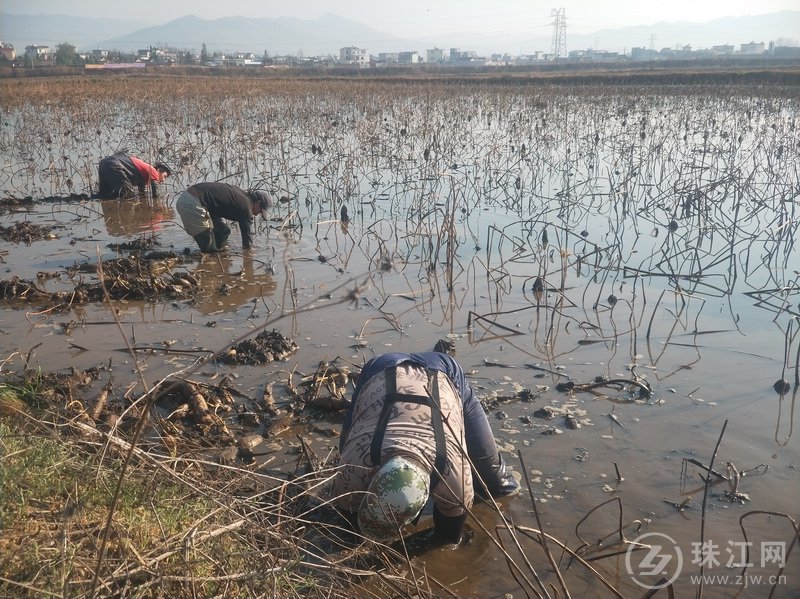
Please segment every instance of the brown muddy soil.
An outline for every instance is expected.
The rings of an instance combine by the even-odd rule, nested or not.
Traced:
[[[56,236],[50,232],[55,228],[37,225],[26,221],[22,221],[8,227],[0,227],[0,238],[8,242],[29,244],[35,241],[46,239],[51,239]]]
[[[0,297],[9,301],[36,303],[41,310],[68,309],[72,306],[94,302],[101,302],[108,298],[119,300],[134,300],[163,301],[173,299],[189,299],[196,293],[198,284],[191,274],[176,268],[193,261],[191,257],[161,252],[140,257],[136,255],[103,261],[99,263],[84,262],[68,268],[63,272],[37,272],[37,279],[52,279],[64,277],[74,284],[73,289],[50,293],[40,288],[36,282],[13,277],[9,280],[0,280]],[[99,281],[94,283],[86,283],[80,274],[96,274]],[[119,250],[119,244],[110,244],[114,249]],[[138,249],[141,244],[136,243],[132,244]]]
[[[220,356],[221,361],[226,364],[245,364],[250,365],[265,364],[275,360],[284,361],[299,348],[293,340],[285,338],[278,330],[259,332],[254,338],[244,340],[229,349]]]

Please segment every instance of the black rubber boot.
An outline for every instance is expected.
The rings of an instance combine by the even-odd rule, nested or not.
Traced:
[[[514,494],[520,490],[520,485],[513,475],[513,471],[508,467],[503,458],[502,455],[498,454],[499,460],[499,466],[497,472],[496,478],[493,485],[490,485],[490,491],[493,497],[499,497]]]
[[[433,513],[434,529],[434,536],[433,538],[436,543],[449,544],[459,544],[462,540],[464,529],[464,525],[467,515],[466,513],[460,516],[450,517],[442,515],[438,510],[435,504]]]
[[[210,229],[208,229],[194,236],[194,238],[202,252],[207,253],[216,253],[218,250],[216,243],[215,238]]]
[[[219,226],[214,228],[214,234],[216,246],[218,250],[222,249],[227,243],[231,231],[230,227],[223,223]]]
[[[513,471],[507,466],[501,454],[499,452],[497,455],[474,463],[477,472],[483,480],[488,488],[489,493],[493,497],[500,497],[515,494],[521,487],[513,475]],[[475,481],[475,491],[482,497],[486,497],[484,486],[479,481]]]

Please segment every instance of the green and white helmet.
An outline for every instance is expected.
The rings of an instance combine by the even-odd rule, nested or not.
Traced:
[[[358,510],[358,525],[364,535],[374,540],[386,543],[399,538],[401,528],[416,518],[426,504],[429,494],[430,474],[417,464],[404,458],[396,456],[385,462],[374,476]]]

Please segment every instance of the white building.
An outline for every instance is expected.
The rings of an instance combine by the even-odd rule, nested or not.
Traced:
[[[718,45],[713,45],[711,48],[711,53],[715,55],[733,55],[735,49],[732,44],[722,44]]]
[[[755,42],[751,42],[749,43],[744,43],[740,45],[740,53],[749,55],[762,54],[766,52],[766,45],[762,42],[757,43]]]
[[[50,59],[51,51],[49,47],[50,46],[30,45],[26,47],[25,56],[31,58],[35,58],[41,61],[47,61]]]
[[[88,56],[90,60],[96,63],[103,63],[107,62],[108,56],[108,50],[98,49],[92,49]]]
[[[447,60],[447,56],[444,49],[435,47],[432,49],[426,49],[426,63],[433,64],[442,63]]]
[[[357,65],[360,67],[366,67],[369,63],[366,49],[363,49],[351,46],[352,47],[344,47],[339,50],[339,61],[343,64],[348,64]]]

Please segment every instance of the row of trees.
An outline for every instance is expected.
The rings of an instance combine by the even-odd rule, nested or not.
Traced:
[[[56,65],[72,65],[76,66],[83,65],[84,61],[78,54],[75,47],[67,42],[65,42],[56,46],[56,50],[53,61]]]

